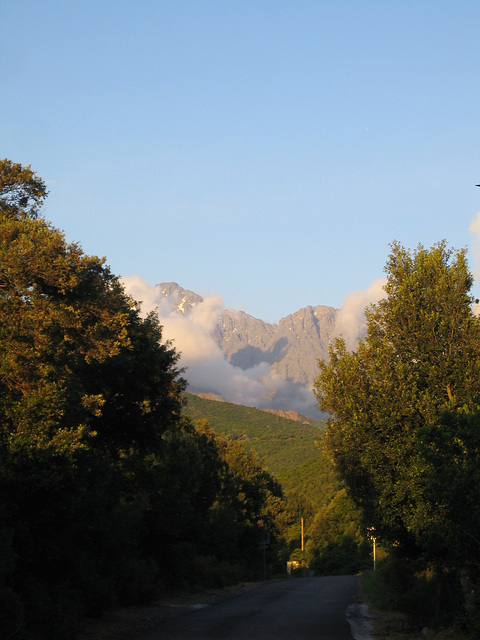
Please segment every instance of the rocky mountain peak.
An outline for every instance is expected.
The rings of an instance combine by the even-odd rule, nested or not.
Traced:
[[[276,375],[290,381],[294,384],[311,385],[318,371],[317,359],[328,357],[328,347],[334,332],[337,309],[323,305],[313,306],[309,305],[281,319],[278,324],[271,324],[241,311],[226,309],[220,314],[214,329],[214,337],[228,361],[244,370],[249,369],[261,363],[268,363]],[[156,284],[163,296],[170,299],[173,308],[179,313],[186,314],[196,305],[204,301],[201,296],[192,291],[184,289],[174,282]]]
[[[172,307],[178,312],[184,314],[188,313],[195,306],[203,301],[203,298],[199,295],[192,291],[184,289],[174,282],[167,283],[160,283],[154,287],[159,289],[162,296],[170,300]]]

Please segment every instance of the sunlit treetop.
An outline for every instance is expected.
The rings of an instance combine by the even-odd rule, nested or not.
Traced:
[[[15,217],[25,217],[36,218],[48,193],[44,182],[36,173],[31,170],[30,165],[24,167],[20,164],[7,159],[0,160],[0,211],[5,214]]]

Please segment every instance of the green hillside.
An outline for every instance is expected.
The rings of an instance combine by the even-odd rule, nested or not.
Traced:
[[[210,426],[216,433],[244,442],[247,448],[253,448],[264,460],[265,468],[279,480],[286,492],[296,490],[310,499],[315,505],[319,506],[330,500],[337,489],[337,485],[330,462],[321,453],[315,443],[320,439],[324,426],[323,422],[308,418],[298,421],[288,419],[254,408],[241,406],[226,402],[205,399],[186,392],[184,413],[195,422],[206,417]]]

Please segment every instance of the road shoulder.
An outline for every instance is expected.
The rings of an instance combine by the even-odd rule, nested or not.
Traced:
[[[464,634],[460,630],[453,628],[442,628],[436,629],[425,627],[420,629],[411,623],[405,614],[398,612],[386,611],[377,609],[369,604],[368,609],[371,622],[371,640],[470,640],[469,636]]]
[[[130,640],[137,635],[155,628],[160,622],[182,614],[192,609],[196,609],[211,605],[242,593],[258,586],[263,583],[243,583],[229,587],[194,592],[174,592],[163,596],[148,606],[134,606],[113,609],[107,612],[98,620],[86,618],[83,621],[80,632],[76,635],[75,640]]]

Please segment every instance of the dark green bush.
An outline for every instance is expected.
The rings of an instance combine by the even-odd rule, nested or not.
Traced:
[[[219,588],[238,583],[244,578],[244,571],[239,563],[231,561],[220,561],[214,556],[197,556],[194,561],[193,566],[194,583],[196,588],[200,589],[209,588]]]
[[[366,541],[359,544],[351,537],[347,535],[342,538],[340,544],[329,544],[326,549],[314,551],[314,557],[308,566],[318,575],[335,575],[356,574],[365,569],[371,564],[370,553],[370,545]]]
[[[430,568],[418,567],[415,562],[406,559],[389,556],[377,564],[377,571],[364,571],[362,579],[363,587],[370,601],[378,608],[393,611],[399,611],[406,614],[414,624],[420,627],[434,625],[451,625],[457,621],[462,623],[463,613],[463,597],[461,585],[458,574],[453,571],[435,571]]]

